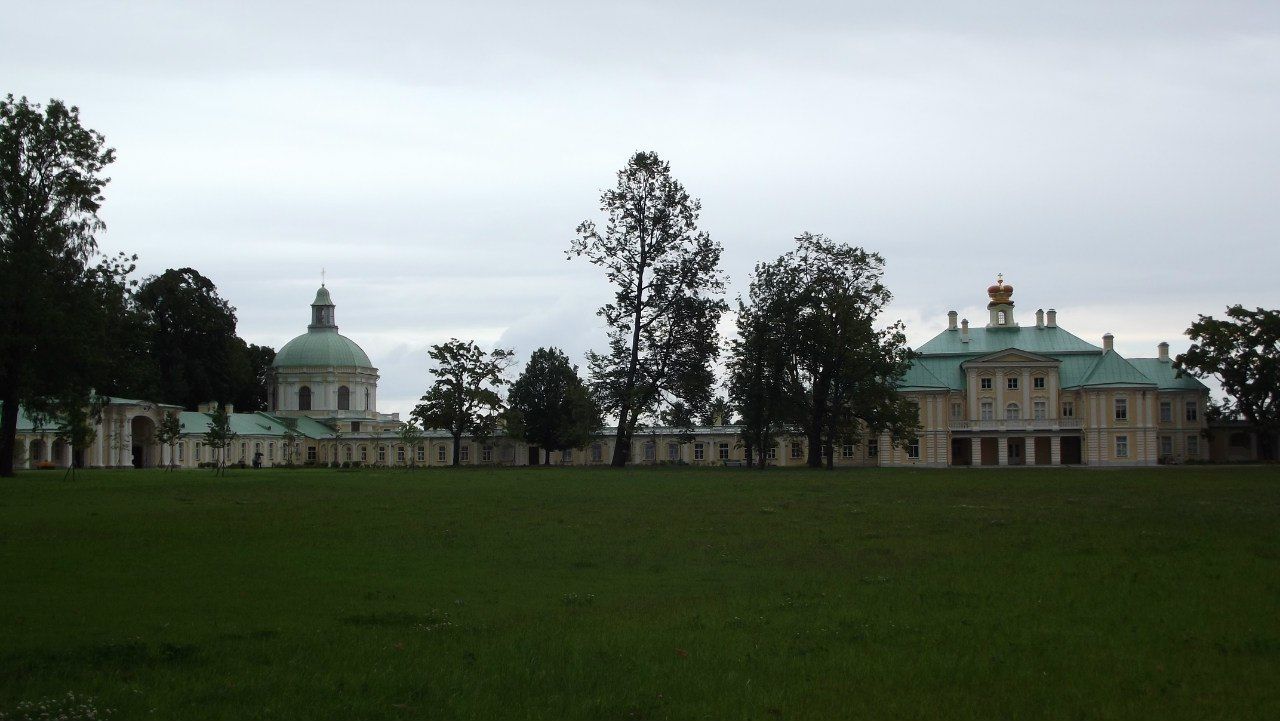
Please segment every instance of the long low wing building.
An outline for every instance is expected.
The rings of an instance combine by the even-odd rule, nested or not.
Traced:
[[[1164,342],[1154,358],[1125,358],[1115,351],[1109,333],[1098,347],[1059,327],[1055,310],[1037,311],[1034,325],[1021,326],[1015,319],[1012,286],[1000,279],[988,289],[988,322],[979,328],[949,312],[947,327],[918,349],[918,356],[898,389],[920,407],[919,434],[897,442],[886,436],[837,446],[834,463],[841,466],[1036,466],[1059,465],[1131,466],[1207,459],[1207,386],[1175,370]],[[451,464],[453,439],[444,431],[428,430],[410,445],[401,441],[399,416],[377,412],[378,371],[358,344],[338,332],[334,301],[324,284],[316,292],[307,332],[284,344],[274,360],[268,412],[240,413],[228,408],[234,439],[221,453],[223,463],[250,466],[306,465],[441,466]],[[74,449],[59,441],[53,428],[41,428],[20,413],[16,467],[197,467],[218,462],[204,439],[214,415],[212,403],[190,412],[176,406],[125,398],[107,398],[90,448]],[[637,433],[630,456],[636,464],[736,465],[746,460],[737,427],[723,425],[690,429],[648,428]],[[464,438],[459,450],[461,462],[468,465],[604,465],[613,457],[613,429],[603,429],[600,438],[581,449],[550,453],[500,434],[488,439]],[[771,465],[804,465],[808,453],[804,437],[785,438],[766,452]],[[179,440],[166,446],[156,442],[156,429],[165,415],[177,415],[183,429]]]

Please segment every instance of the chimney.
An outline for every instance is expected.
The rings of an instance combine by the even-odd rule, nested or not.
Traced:
[[[1109,351],[1113,350],[1114,342],[1114,335],[1110,333],[1106,333],[1103,337],[1103,347],[1104,351]]]
[[[1045,320],[1043,308],[1036,311],[1036,324],[1037,328],[1043,328],[1045,325]]]
[[[1052,308],[1047,311],[1046,327],[1057,327],[1056,316],[1056,310]]]
[[[1164,362],[1169,362],[1169,344],[1166,342],[1161,342],[1158,346],[1158,359]]]
[[[958,314],[955,310],[948,311],[948,330],[957,330],[957,320]]]
[[[961,342],[966,343],[970,342],[969,329],[969,322],[967,318],[962,321],[961,326]]]

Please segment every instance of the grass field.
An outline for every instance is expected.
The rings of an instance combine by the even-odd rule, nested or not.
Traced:
[[[472,718],[697,719],[1085,719],[1280,719],[1280,468],[1185,468],[1137,470],[766,471],[687,469],[543,469],[392,471],[234,471],[225,479],[206,472],[82,472],[76,482],[37,471],[0,483],[0,712],[73,691],[123,719],[426,719]]]

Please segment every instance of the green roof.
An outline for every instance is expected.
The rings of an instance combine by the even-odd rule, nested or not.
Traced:
[[[323,305],[330,306],[334,305],[328,290],[323,284],[318,290],[315,299],[311,305]]]
[[[1158,358],[1134,358],[1128,360],[1132,365],[1154,382],[1160,390],[1208,391],[1208,387],[1198,379],[1188,374],[1180,374],[1171,361]]]
[[[1094,365],[1078,384],[1083,387],[1156,385],[1153,381],[1139,371],[1113,350],[1107,350],[1097,360]]]
[[[924,354],[949,354],[982,355],[1010,348],[1016,348],[1034,353],[1047,354],[1066,352],[1101,352],[1102,349],[1087,342],[1059,327],[1032,327],[994,328],[979,327],[969,329],[969,343],[962,342],[961,330],[945,330],[916,350]]]
[[[1177,372],[1170,362],[1149,358],[1126,360],[1114,351],[1103,350],[1058,327],[1038,327],[1012,328],[971,328],[968,343],[961,342],[960,330],[945,330],[916,350],[920,355],[899,384],[900,391],[917,391],[941,388],[965,390],[965,374],[962,365],[965,361],[1006,350],[1017,350],[1049,357],[1059,361],[1059,387],[1156,386],[1161,389],[1202,391],[1208,389],[1199,380],[1188,376],[1176,377]]]
[[[282,437],[292,426],[294,435],[309,438],[327,438],[332,436],[333,429],[313,419],[304,417],[285,419],[262,412],[254,413],[233,413],[229,415],[231,430],[241,436],[255,436]],[[213,414],[196,412],[181,412],[179,416],[183,434],[194,435],[207,433]]]
[[[333,328],[316,328],[291,340],[278,351],[272,364],[274,368],[291,367],[339,367],[354,366],[372,368],[372,364],[363,350],[353,341],[338,333]]]

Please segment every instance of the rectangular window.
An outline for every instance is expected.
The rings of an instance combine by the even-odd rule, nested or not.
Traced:
[[[1019,380],[1016,376],[1007,378],[1007,389],[1012,390],[1017,390],[1019,387]]]
[[[600,443],[596,443],[591,446],[591,458],[592,462],[601,462],[603,455],[603,449]]]
[[[573,449],[567,449],[561,452],[561,463],[565,465],[572,464],[573,460]]]
[[[1045,378],[1042,376],[1038,376],[1033,379],[1033,388],[1037,389],[1041,389],[1045,388],[1046,382]]]
[[[1172,422],[1172,402],[1167,400],[1160,401],[1159,416],[1160,423],[1168,423]]]
[[[766,458],[772,460],[777,459],[777,453],[778,449],[776,445],[774,445],[767,449],[766,454]]]
[[[194,444],[193,460],[198,463],[202,461],[202,444],[198,442]]]
[[[1035,420],[1045,420],[1047,417],[1047,402],[1043,401],[1033,401],[1033,416]]]
[[[1161,456],[1167,457],[1173,455],[1173,440],[1171,436],[1161,436],[1160,441],[1160,450]]]
[[[992,402],[988,401],[983,401],[980,405],[980,419],[986,421],[994,420],[994,407]]]
[[[801,442],[793,441],[790,445],[790,459],[799,459],[803,457],[803,447]]]
[[[363,463],[368,461],[367,447],[362,445],[359,450],[360,461]]]
[[[486,445],[482,447],[481,456],[481,461],[487,463],[492,462],[493,458],[493,447],[490,445]]]
[[[676,443],[667,443],[667,461],[675,461],[679,460],[679,445]]]
[[[314,446],[307,446],[307,452],[306,457],[308,461],[317,461],[317,448]]]
[[[694,460],[705,460],[705,445],[702,443],[694,443]]]
[[[425,462],[425,446],[418,446],[416,449],[416,453],[415,457],[417,462]]]
[[[354,433],[359,433],[361,426],[359,421],[353,421],[351,424],[351,431]]]
[[[1190,458],[1197,458],[1200,453],[1199,443],[1200,439],[1198,435],[1188,435],[1186,444],[1187,450],[1187,456]]]
[[[404,446],[398,446],[396,453],[397,458],[397,462],[404,463],[406,458],[405,450]]]
[[[650,461],[656,460],[656,445],[652,442],[647,442],[643,444],[643,460]]]
[[[907,457],[910,459],[919,459],[920,455],[919,438],[914,438],[909,441],[907,448]]]
[[[1116,458],[1127,458],[1129,454],[1128,437],[1127,435],[1117,435],[1115,441],[1115,454]]]
[[[461,444],[459,450],[459,458],[460,462],[465,462],[469,461],[469,444]]]
[[[445,463],[447,460],[447,450],[445,446],[442,445],[437,447],[437,462],[441,463]]]
[[[387,458],[387,448],[384,446],[378,446],[378,463],[385,463]]]
[[[846,459],[854,457],[855,451],[855,446],[849,443],[845,443],[842,447],[841,453],[841,457]]]
[[[184,456],[185,444],[179,443],[177,447],[178,461],[180,463],[184,461]]]
[[[961,403],[951,403],[951,419],[955,420],[959,420],[963,418],[963,407]]]
[[[1114,416],[1116,420],[1128,420],[1128,402],[1127,398],[1116,398],[1114,401]]]
[[[1186,416],[1185,415],[1187,421],[1198,421],[1198,405],[1196,401],[1188,401],[1185,406]]]
[[[722,442],[718,444],[718,456],[720,461],[729,460],[730,456],[730,444],[726,442]]]
[[[980,378],[980,389],[990,389],[993,387],[993,383],[992,379],[988,377]]]
[[[1074,418],[1074,405],[1073,401],[1064,401],[1062,404],[1061,418]]]
[[[872,460],[878,456],[878,439],[869,439],[867,443],[867,457]]]

